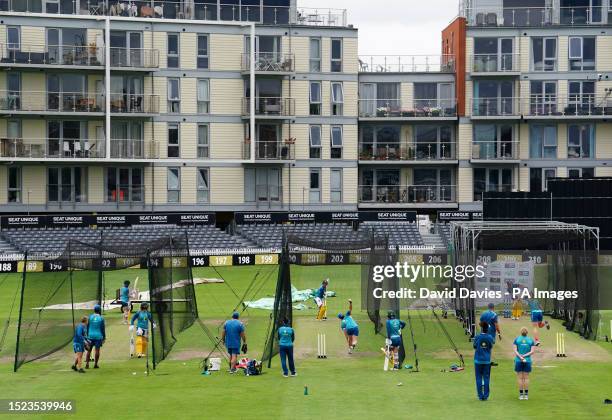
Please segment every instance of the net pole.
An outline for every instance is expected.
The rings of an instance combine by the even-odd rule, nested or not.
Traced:
[[[152,288],[152,266],[150,258],[150,250],[146,249],[146,256],[147,266],[149,289],[149,300],[151,301],[153,289]],[[156,366],[156,360],[155,355],[156,353],[155,348],[156,344],[155,339],[155,334],[153,331],[153,325],[151,325],[151,332],[149,335],[151,338],[151,344],[153,356],[152,355],[153,361],[153,370]],[[146,356],[147,374],[148,375],[149,360],[148,353],[148,349],[149,347],[147,342],[147,352]],[[152,304],[150,309],[152,314]],[[160,328],[160,326],[157,327]]]
[[[192,293],[191,300],[191,306],[193,313],[195,319],[199,318],[199,313],[197,305],[197,300],[195,294],[195,286],[193,281],[192,264],[190,253],[189,238],[188,233],[185,229],[184,233],[185,237],[187,259],[188,273],[190,285],[190,293]]]
[[[26,275],[27,264],[28,256],[27,250],[24,254],[24,262],[22,276],[22,280],[20,301],[18,325],[16,340],[16,346],[14,364],[14,372],[18,371],[19,365],[19,348],[21,332],[21,327],[23,310],[24,294]]]
[[[70,268],[69,273],[70,292],[71,300],[71,310],[72,314],[73,330],[73,332],[76,327],[75,322],[74,299],[73,286],[73,270],[71,269]],[[68,243],[68,251],[69,257],[71,254],[71,240],[69,240]]]
[[[102,308],[102,312],[104,313],[104,306],[103,298],[104,294],[103,273],[103,256],[102,252],[103,238],[104,233],[103,230],[100,234],[100,239],[98,256],[99,260],[98,275],[98,289],[97,298]]]

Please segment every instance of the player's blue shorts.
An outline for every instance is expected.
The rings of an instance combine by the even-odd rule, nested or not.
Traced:
[[[391,346],[394,347],[400,347],[401,345],[401,337],[399,336],[395,336],[391,337]]]
[[[538,323],[543,321],[543,312],[540,310],[535,310],[531,312],[531,322],[538,322]]]
[[[238,348],[227,348],[228,353],[231,355],[239,355],[240,353],[240,349]]]
[[[98,339],[89,339],[90,343],[91,343],[91,347],[94,348],[98,349],[102,347],[102,341],[104,340]]]
[[[531,372],[532,368],[532,366],[531,362],[527,362],[515,361],[515,369],[514,367],[515,372],[523,372],[527,373]]]
[[[359,329],[358,327],[354,327],[352,328],[348,328],[347,327],[346,332],[348,336],[359,336]]]
[[[84,352],[84,344],[82,343],[73,343],[73,347],[74,353],[80,353]]]

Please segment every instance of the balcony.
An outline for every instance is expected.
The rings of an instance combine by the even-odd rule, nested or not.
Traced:
[[[154,69],[159,67],[159,50],[155,49],[129,48],[110,47],[110,59],[111,67],[125,69]]]
[[[255,99],[255,116],[259,118],[270,119],[281,119],[295,116],[295,98],[269,97],[261,97]],[[242,105],[242,114],[243,118],[248,118],[250,115],[250,98],[243,98]]]
[[[255,72],[259,73],[282,74],[286,74],[294,72],[294,64],[295,60],[293,54],[285,54],[273,52],[259,52],[255,54]],[[250,71],[250,54],[242,53],[242,70],[245,74]]]
[[[255,148],[255,161],[282,161],[295,160],[294,151],[294,143],[286,141],[283,142],[279,141],[256,141]],[[251,144],[248,140],[243,143],[243,159],[247,160],[251,160]]]
[[[100,67],[104,66],[104,48],[93,45],[88,46],[82,45],[78,46],[74,45],[62,45],[48,46],[44,44],[26,43],[22,42],[20,45],[10,44],[0,44],[0,52],[1,56],[0,65],[5,66],[41,67],[48,66]]]
[[[457,114],[456,99],[416,99],[410,103],[404,104],[402,100],[398,99],[359,99],[359,117],[362,119],[426,120],[433,119],[456,119]]]
[[[507,119],[520,118],[521,114],[520,109],[520,98],[510,97],[490,97],[486,98],[472,98],[472,119]]]
[[[104,140],[73,139],[41,138],[37,139],[17,138],[2,138],[0,141],[0,158],[53,159],[87,159],[104,158]]]
[[[110,139],[111,147],[111,159],[159,159],[159,145],[153,141],[147,142],[141,139]]]
[[[425,72],[454,73],[455,69],[454,55],[423,55],[401,56],[393,56],[375,55],[373,56],[359,56],[359,71],[362,73],[421,73]]]
[[[460,14],[466,18],[468,26],[501,27],[532,27],[569,26],[602,25],[607,22],[608,6],[593,6],[557,7],[548,6],[540,7],[502,7],[502,1],[498,1],[500,6],[464,7]]]
[[[104,98],[99,94],[92,94],[80,92],[51,92],[29,91],[25,92],[13,91],[0,91],[0,110],[12,113],[46,112],[53,113],[71,113],[94,114],[102,114],[104,111]]]
[[[492,161],[497,162],[502,161],[506,162],[511,161],[518,161],[519,157],[519,141],[474,141],[472,145],[472,161]]]
[[[472,68],[472,74],[481,76],[489,74],[497,76],[505,74],[520,74],[520,54],[475,54],[471,59],[472,61],[471,70]]]
[[[580,95],[570,95],[570,97],[561,98],[554,95],[532,95],[531,98],[522,100],[521,105],[523,115],[537,119],[562,119],[566,118],[579,119],[606,119],[612,117],[612,98],[604,96],[602,97],[590,94],[584,94]]]
[[[399,207],[417,207],[421,206],[440,207],[447,207],[453,203],[456,203],[456,186],[452,185],[405,185],[363,186],[359,186],[359,205],[362,207],[377,207],[388,205]]]
[[[395,164],[399,162],[407,162],[428,164],[434,161],[445,161],[449,163],[457,163],[455,142],[420,142],[416,144],[398,143],[376,143],[360,142],[359,147],[359,160],[363,163],[384,164],[388,163]]]
[[[251,22],[269,25],[296,25],[330,27],[348,27],[347,11],[343,9],[316,8],[299,8],[287,6],[269,6],[226,4],[217,5],[217,0],[151,1],[134,1],[129,3],[109,3],[98,0],[81,0],[80,2],[56,3],[37,0],[0,0],[0,12],[18,12],[62,14],[132,17],[163,19],[198,20]]]
[[[116,113],[124,115],[150,115],[159,114],[159,95],[141,94],[110,93],[110,108],[111,113]]]

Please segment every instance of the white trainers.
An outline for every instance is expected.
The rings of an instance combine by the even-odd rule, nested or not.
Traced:
[[[523,399],[526,400],[530,399],[528,398],[528,394],[525,394]]]
[[[519,400],[523,400],[524,399],[524,395],[522,394],[519,395]]]

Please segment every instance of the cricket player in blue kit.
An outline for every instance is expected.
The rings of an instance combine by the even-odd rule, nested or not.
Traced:
[[[136,349],[137,357],[140,358],[144,356],[148,348],[149,322],[154,329],[155,325],[151,314],[148,310],[148,303],[142,303],[138,312],[133,315],[131,320],[130,331],[133,331],[135,322],[137,321],[136,327],[137,331]]]
[[[528,301],[529,305],[531,314],[531,320],[533,327],[534,337],[536,346],[540,345],[539,333],[539,329],[545,326],[548,330],[550,327],[548,321],[544,321],[543,316],[543,311],[537,299],[531,299]]]
[[[295,333],[289,322],[288,318],[283,319],[283,325],[278,329],[279,348],[279,352],[283,374],[284,377],[288,377],[289,371],[291,372],[291,376],[293,377],[297,376],[294,363],[293,350],[293,344],[295,340]],[[289,366],[289,370],[287,367],[287,361]]]
[[[75,360],[73,365],[71,366],[72,370],[77,371],[80,373],[85,373],[82,367],[82,359],[87,337],[87,326],[88,318],[84,316],[81,320],[81,323],[76,327],[74,336],[73,341],[73,348],[75,355]]]
[[[495,342],[493,337],[487,332],[489,325],[486,321],[480,321],[481,333],[474,338],[473,342],[473,346],[475,350],[474,357],[475,372],[477,393],[480,400],[485,401],[488,399],[490,391],[491,356],[491,352]]]
[[[345,314],[339,313],[337,317],[341,320],[340,327],[344,334],[347,341],[348,347],[348,353],[351,354],[355,348],[357,343],[357,338],[359,335],[359,329],[358,325],[352,316],[352,301],[353,300],[349,299],[349,309]]]
[[[532,363],[531,356],[535,350],[536,342],[530,337],[528,337],[528,329],[524,327],[521,330],[521,335],[514,340],[513,345],[515,357],[515,372],[517,373],[517,377],[519,390],[519,400],[528,400],[529,373],[532,371]]]
[[[129,301],[129,289],[130,281],[126,280],[122,288],[120,288],[120,298],[121,310],[123,314],[123,323],[128,325],[129,310],[130,312]]]
[[[106,338],[105,327],[105,321],[101,314],[101,306],[97,304],[94,307],[94,313],[89,316],[87,327],[87,337],[91,345],[87,350],[86,359],[86,369],[89,369],[91,351],[95,347],[94,364],[95,369],[99,368],[99,364],[100,350]]]
[[[240,353],[240,343],[243,342],[242,349],[243,354],[247,352],[247,345],[244,325],[239,319],[239,313],[235,311],[232,315],[232,319],[226,321],[223,326],[221,339],[225,344],[227,351],[230,355],[230,373],[232,374],[236,372],[237,357]]]
[[[324,279],[320,287],[315,291],[314,295],[314,299],[318,309],[316,320],[327,320],[327,313],[326,294],[326,290],[329,283],[329,279]]]
[[[390,342],[390,349],[394,354],[394,369],[397,370],[400,368],[399,363],[399,350],[401,346],[401,330],[406,327],[406,323],[397,319],[394,311],[388,311],[388,319],[386,322],[387,342]]]
[[[487,332],[492,338],[494,344],[496,340],[496,332],[500,341],[501,341],[502,337],[498,321],[498,316],[494,310],[494,306],[493,302],[488,304],[488,309],[482,313],[480,318],[480,322],[486,322],[488,326]],[[497,366],[496,362],[491,361],[491,366]]]

